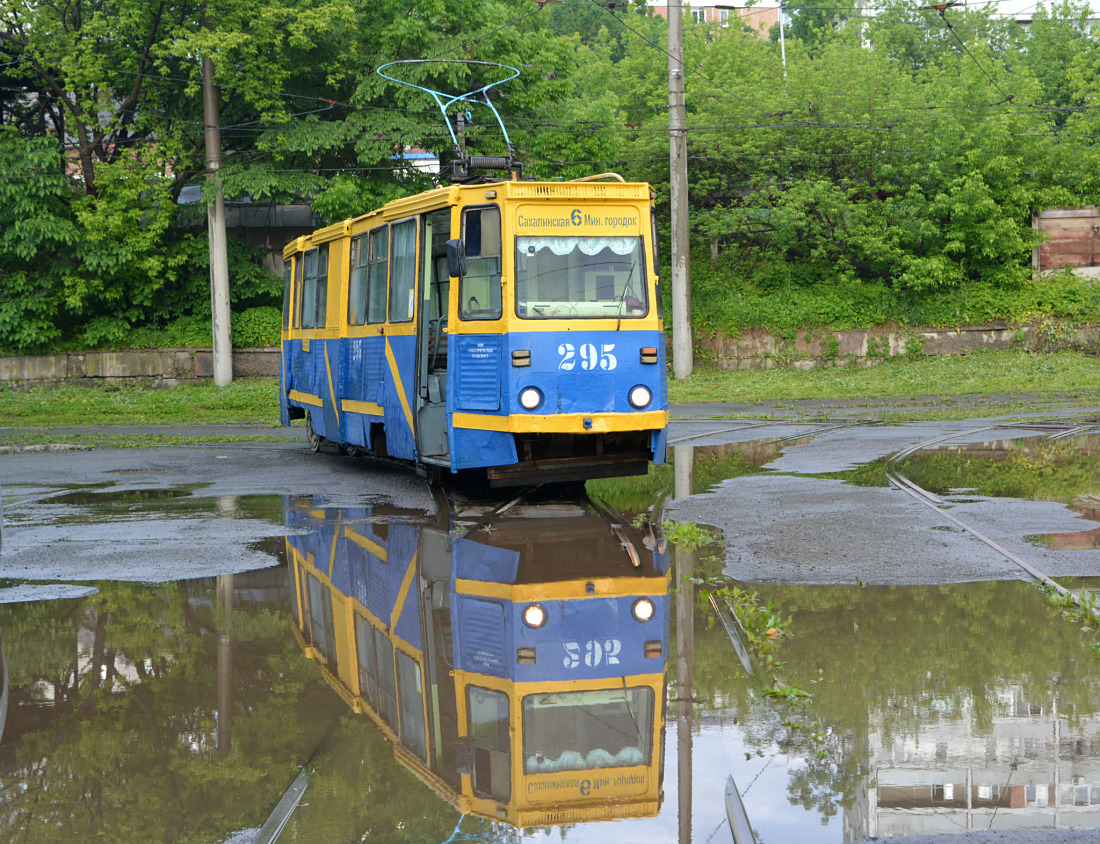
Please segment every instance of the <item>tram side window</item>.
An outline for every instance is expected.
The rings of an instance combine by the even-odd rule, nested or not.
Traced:
[[[302,328],[324,328],[326,322],[328,272],[328,245],[306,252],[304,259],[304,278],[300,289],[299,304]]]
[[[329,249],[327,245],[318,249],[318,271],[316,317],[315,327],[323,329],[326,325],[327,313],[328,267]]]
[[[295,303],[293,321],[293,327],[298,328],[302,327],[302,314],[301,299],[303,284],[304,256],[301,253],[297,253],[294,257],[294,263],[295,264],[293,294]]]
[[[420,668],[414,660],[404,653],[398,651],[396,665],[399,694],[400,714],[400,737],[402,744],[423,761],[427,761],[427,743],[423,703],[424,699]]]
[[[467,274],[461,279],[459,298],[459,317],[464,320],[482,320],[499,319],[502,314],[501,277],[502,243],[500,211],[497,206],[480,207],[464,211],[463,233],[467,268]]]
[[[373,629],[364,617],[356,615],[356,637],[359,673],[360,695],[366,698],[377,709],[378,705],[377,670]]]
[[[471,740],[472,752],[473,787],[477,795],[506,802],[510,796],[511,755],[509,725],[509,703],[507,695],[501,692],[470,685],[467,690],[468,734]]]
[[[389,227],[384,226],[370,232],[368,236],[368,302],[367,323],[374,324],[385,322],[386,313]]]
[[[389,314],[389,322],[407,322],[413,319],[415,300],[414,290],[416,273],[416,243],[417,225],[416,220],[409,220],[392,225],[392,247],[390,281]]]
[[[334,674],[338,672],[333,608],[330,590],[311,574],[308,578],[308,598],[310,614],[310,642],[323,656]]]
[[[386,723],[394,729],[398,729],[398,720],[393,648],[390,641],[381,630],[374,629],[375,636],[376,654],[378,669],[378,713]]]
[[[660,288],[660,255],[658,241],[658,229],[656,216],[651,213],[651,239],[653,251],[653,272],[658,278],[655,300],[658,318],[663,318],[663,301]]]
[[[349,273],[348,323],[352,325],[362,325],[366,322],[367,306],[367,295],[368,255],[367,240],[365,236],[360,236],[352,239],[350,247]]]
[[[287,259],[284,263],[284,285],[283,308],[283,331],[290,328],[291,296],[293,276],[293,259]]]

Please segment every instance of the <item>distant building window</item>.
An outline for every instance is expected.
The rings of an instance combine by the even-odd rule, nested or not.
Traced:
[[[694,9],[694,7],[691,11],[691,15],[693,22],[697,24],[705,22],[705,9]]]

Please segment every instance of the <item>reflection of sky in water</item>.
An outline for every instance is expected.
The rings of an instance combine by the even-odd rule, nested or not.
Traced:
[[[741,793],[748,789],[743,799],[752,825],[762,840],[775,844],[813,841],[822,844],[841,842],[840,814],[824,827],[817,812],[808,812],[788,801],[787,790],[791,770],[801,766],[802,760],[785,756],[772,747],[760,758],[745,742],[741,727],[732,723],[706,724],[694,734],[692,753],[692,842],[729,842],[730,838],[725,809],[726,777],[732,773]],[[634,844],[638,842],[678,842],[678,767],[677,725],[670,710],[666,736],[664,783],[664,800],[658,817],[576,825],[568,830],[565,841]],[[562,841],[561,830],[555,827],[549,831],[529,830],[523,836],[525,841]],[[747,761],[745,753],[753,754]]]

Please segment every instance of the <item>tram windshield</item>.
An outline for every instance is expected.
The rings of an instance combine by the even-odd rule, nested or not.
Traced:
[[[653,689],[645,687],[573,692],[534,694],[523,698],[523,716],[525,773],[532,774],[599,768],[624,767],[647,764],[650,758],[653,727]]]
[[[518,236],[516,240],[516,309],[519,317],[531,319],[567,318],[642,318],[648,313],[648,302],[642,257],[642,241],[640,237],[564,237]]]

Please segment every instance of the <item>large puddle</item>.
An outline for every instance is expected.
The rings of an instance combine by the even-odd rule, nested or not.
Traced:
[[[255,572],[159,584],[94,582],[97,593],[0,605],[5,680],[0,705],[0,830],[11,841],[251,842],[264,824],[283,825],[279,840],[675,842],[730,842],[726,788],[735,788],[758,839],[772,844],[863,841],[875,836],[1019,829],[1100,828],[1100,667],[1095,636],[1026,582],[987,582],[921,587],[744,585],[723,580],[718,548],[677,549],[639,518],[660,494],[704,489],[725,478],[762,471],[781,447],[762,443],[677,452],[677,463],[634,482],[602,482],[596,491],[621,514],[563,501],[519,504],[481,527],[476,507],[456,522],[378,506],[336,507],[314,498],[244,497],[229,505],[190,489],[127,495],[80,490],[47,505],[46,519],[120,523],[241,513],[282,523],[290,535],[267,546],[280,564]],[[919,454],[899,466],[912,481],[943,496],[1047,497],[1087,511],[1095,490],[1097,443],[1081,437],[1077,442],[1013,440],[1006,449],[980,444]],[[779,634],[756,653],[716,615],[708,594],[721,586],[751,593]],[[283,799],[304,769],[302,800]],[[9,528],[33,524],[26,511]]]

